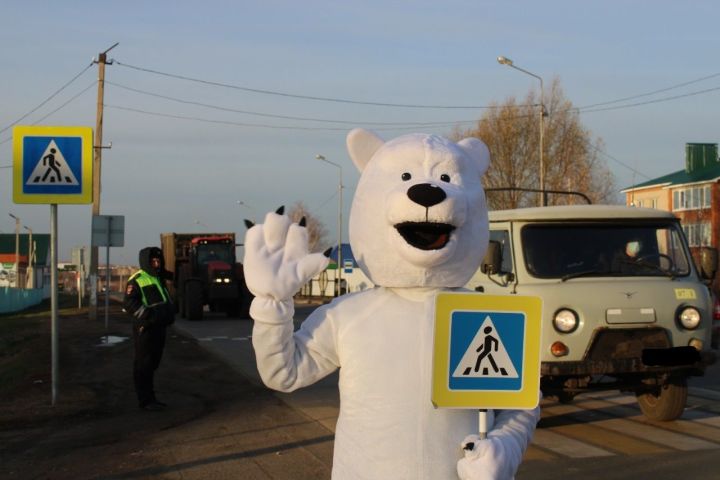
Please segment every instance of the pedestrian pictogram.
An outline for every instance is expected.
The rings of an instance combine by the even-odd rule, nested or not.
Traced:
[[[93,146],[92,129],[88,127],[17,126],[13,130],[13,199],[15,203],[79,204],[92,202],[92,160]]]
[[[54,139],[49,141],[49,143],[42,156],[38,161],[34,169],[28,178],[27,185],[50,185],[57,184],[78,185],[78,182],[74,174],[67,164],[63,154],[59,149]]]
[[[505,348],[504,344],[497,334],[497,330],[492,321],[490,316],[487,316],[453,373],[453,377],[498,377],[517,378],[518,374]]]
[[[437,295],[434,346],[432,403],[438,407],[485,408],[534,408],[539,400],[540,364],[541,300],[537,297],[515,296],[494,296],[481,294],[445,292]]]

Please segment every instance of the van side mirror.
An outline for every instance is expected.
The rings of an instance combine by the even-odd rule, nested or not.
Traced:
[[[494,240],[490,240],[487,249],[485,256],[481,265],[481,271],[491,275],[500,273],[502,260],[502,248],[500,242]]]
[[[716,274],[718,265],[718,252],[716,248],[710,247],[703,247],[700,253],[701,259],[700,257],[701,262],[700,269],[702,278],[708,280],[713,280]]]

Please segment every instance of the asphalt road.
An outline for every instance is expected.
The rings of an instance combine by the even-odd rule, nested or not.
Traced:
[[[586,479],[669,479],[720,478],[720,368],[717,364],[709,368],[705,377],[692,379],[688,407],[682,418],[673,422],[650,422],[641,415],[633,397],[616,391],[580,395],[569,405],[543,399],[543,417],[516,479],[534,480],[579,477]],[[229,319],[219,314],[208,314],[202,322],[190,322],[179,318],[175,327],[196,338],[203,345],[253,381],[260,383],[251,342],[252,321],[248,319]],[[314,385],[290,394],[275,393],[284,401],[333,432],[339,406],[336,374]],[[311,312],[314,306],[299,306],[294,320],[298,324]]]

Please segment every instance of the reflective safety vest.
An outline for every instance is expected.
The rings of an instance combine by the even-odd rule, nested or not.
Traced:
[[[135,280],[140,289],[143,305],[149,307],[169,302],[169,297],[165,288],[159,278],[149,274],[143,270],[140,270],[132,275],[129,280]]]

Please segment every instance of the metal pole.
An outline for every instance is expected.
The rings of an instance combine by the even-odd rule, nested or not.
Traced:
[[[487,409],[479,409],[479,438],[484,441],[487,437]]]
[[[540,110],[539,155],[539,179],[540,185],[539,202],[540,206],[547,206],[547,198],[545,190],[545,179],[544,156],[544,94],[543,79],[539,76],[522,68],[516,66],[512,60],[503,56],[498,56],[497,61],[501,64],[506,65],[533,77],[539,80],[540,84]]]
[[[100,215],[101,179],[102,142],[103,124],[103,118],[105,70],[105,66],[107,64],[107,53],[119,43],[115,43],[113,46],[98,55],[98,90],[97,99],[96,126],[94,140],[93,175],[93,198],[92,215]],[[97,284],[98,262],[98,246],[91,246],[90,271],[90,294],[89,317],[92,321],[97,319]]]
[[[51,362],[52,396],[51,402],[53,406],[56,404],[58,389],[58,357],[59,353],[58,342],[58,327],[57,323],[58,317],[58,288],[57,281],[58,277],[57,262],[57,248],[58,240],[57,235],[58,213],[57,204],[51,204],[51,223],[50,227],[51,233],[51,329],[51,354],[52,358]]]
[[[15,280],[14,287],[19,289],[19,252],[20,254],[19,244],[20,218],[11,213],[8,215],[15,220],[15,267],[14,265],[15,273]]]
[[[341,295],[342,268],[342,191],[343,187],[342,182],[342,167],[338,164],[328,160],[321,154],[316,155],[316,159],[323,161],[332,165],[339,169],[339,193],[338,228],[337,264],[336,277],[336,297]]]
[[[33,232],[31,228],[24,226],[25,229],[29,231],[28,250],[28,259],[27,263],[26,272],[25,286],[30,289],[34,288],[34,272],[33,263],[34,247],[32,238]]]
[[[343,190],[342,179],[342,168],[338,166],[339,170],[339,199],[338,222],[338,279],[337,296],[340,296],[342,293],[341,286],[342,288],[342,270],[343,268],[342,251],[342,200],[343,195],[342,188]]]
[[[105,298],[105,323],[106,341],[107,339],[108,330],[109,310],[109,303],[110,281],[110,241],[112,217],[109,215],[107,225],[108,225],[107,230],[108,245],[106,247],[106,273],[105,277],[106,281]]]
[[[541,195],[541,206],[547,206],[547,194],[545,190],[545,178],[544,155],[544,92],[543,81],[541,77],[537,76],[540,83],[540,144],[539,148],[540,168],[540,189],[542,190]]]

